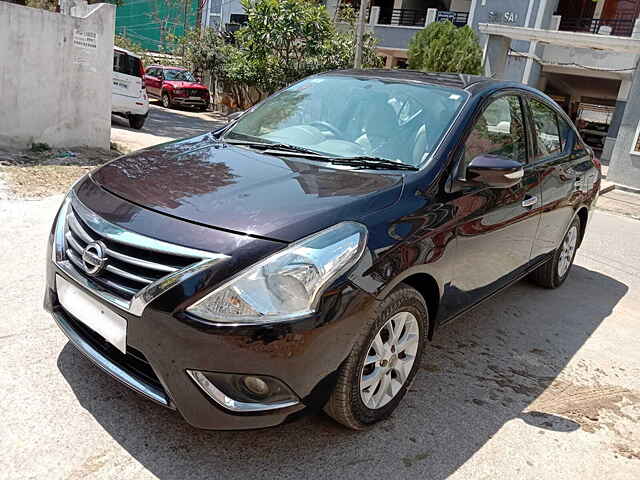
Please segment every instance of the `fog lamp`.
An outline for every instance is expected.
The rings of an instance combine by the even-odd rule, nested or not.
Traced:
[[[281,381],[273,377],[259,375],[243,375],[214,372],[206,372],[187,369],[187,373],[204,392],[213,400],[222,407],[233,412],[246,413],[272,410],[289,407],[299,403],[298,397]]]
[[[270,390],[266,382],[261,379],[257,377],[252,376],[248,376],[243,378],[243,383],[245,387],[246,387],[250,394],[254,395],[259,398],[262,398],[267,396]]]

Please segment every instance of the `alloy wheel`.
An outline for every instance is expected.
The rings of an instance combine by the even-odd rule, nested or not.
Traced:
[[[411,372],[416,356],[419,344],[420,334],[418,321],[414,315],[408,312],[399,312],[390,318],[377,332],[369,346],[361,373],[359,386],[361,398],[366,407],[372,409],[379,409],[391,401],[405,384]]]
[[[567,233],[563,242],[558,263],[558,275],[561,279],[567,272],[572,262],[577,243],[577,239],[578,235],[577,226],[573,225]]]

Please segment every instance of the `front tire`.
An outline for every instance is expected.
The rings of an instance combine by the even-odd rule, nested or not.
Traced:
[[[552,259],[536,269],[530,276],[531,281],[545,288],[554,289],[562,285],[568,276],[572,266],[580,239],[581,225],[581,220],[577,215],[572,222],[563,239],[560,245],[555,251]]]
[[[168,94],[168,93],[165,92],[162,94],[161,101],[163,107],[168,109],[171,108],[172,104],[170,97]]]
[[[414,288],[400,283],[377,308],[375,317],[369,319],[363,327],[362,332],[348,357],[340,368],[336,386],[324,408],[326,413],[341,424],[355,430],[362,430],[390,416],[405,395],[419,367],[429,326],[429,318],[426,304],[422,296]]]

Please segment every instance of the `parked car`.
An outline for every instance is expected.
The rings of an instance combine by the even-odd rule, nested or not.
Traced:
[[[438,328],[524,276],[547,288],[558,288],[567,278],[599,192],[601,167],[565,113],[547,96],[531,87],[473,76],[392,70],[335,71],[306,78],[260,103],[220,130],[124,156],[90,173],[71,188],[56,217],[50,239],[45,306],[74,345],[93,362],[138,393],[178,412],[193,426],[208,429],[245,429],[272,426],[321,408],[344,426],[361,430],[390,415],[404,397]]]
[[[186,69],[178,67],[168,67],[160,65],[152,65],[146,69],[145,80],[149,94],[153,98],[160,99],[164,108],[170,108],[175,105],[194,107],[203,111],[207,109],[210,101],[210,97],[208,88],[197,80],[191,72]]]
[[[118,47],[114,47],[113,68],[112,105],[112,112],[113,114],[127,118],[131,127],[137,129],[142,129],[148,115],[149,108],[149,104],[144,81],[144,68],[141,59],[133,53]]]

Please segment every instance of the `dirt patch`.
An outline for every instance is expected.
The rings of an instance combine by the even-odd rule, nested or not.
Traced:
[[[75,181],[89,171],[115,158],[122,154],[117,150],[106,151],[97,149],[79,148],[68,150],[53,150],[43,147],[25,151],[12,152],[0,150],[0,196],[11,198],[40,198],[66,192]]]
[[[634,449],[626,445],[620,444],[614,444],[614,451],[618,454],[626,458],[631,459],[640,460],[640,449]]]
[[[614,432],[623,435],[617,428],[617,420],[624,419],[634,423],[640,421],[640,393],[619,387],[611,386],[580,386],[560,381],[556,381],[529,406],[528,410],[538,411],[562,415],[580,424],[583,430],[592,432],[605,427]]]

